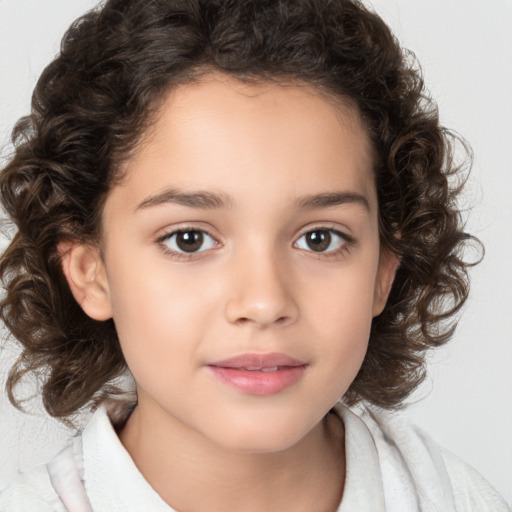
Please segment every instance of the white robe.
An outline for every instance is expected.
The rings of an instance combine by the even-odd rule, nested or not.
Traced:
[[[335,407],[345,426],[346,475],[344,493],[337,512],[510,512],[508,505],[484,479],[471,467],[440,447],[421,431],[397,421],[391,416],[364,410],[359,417],[341,404]],[[95,413],[81,435],[76,437],[51,461],[20,474],[16,480],[0,494],[0,512],[6,512],[173,512],[172,508],[163,501],[144,478],[121,443],[113,428],[104,404]]]

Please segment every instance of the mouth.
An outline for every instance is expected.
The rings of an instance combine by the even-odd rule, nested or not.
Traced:
[[[297,383],[303,375],[308,365],[304,362],[280,353],[270,353],[268,354],[245,354],[232,358],[213,362],[206,365],[212,374],[222,382],[234,388],[243,393],[260,396],[270,396],[281,392]]]

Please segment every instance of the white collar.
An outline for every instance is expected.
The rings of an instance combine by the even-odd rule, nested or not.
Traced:
[[[139,512],[144,509],[153,512],[172,512],[172,508],[165,503],[144,478],[116,434],[107,413],[107,406],[102,404],[94,414],[82,435],[84,468],[84,484],[91,506],[92,510],[102,510],[132,512]]]
[[[144,478],[117,436],[109,418],[106,404],[97,409],[82,435],[84,462],[84,479],[86,491],[93,510],[121,510],[125,512],[137,512],[141,510],[150,510],[154,512],[173,512],[172,508],[168,506]],[[346,475],[344,494],[338,512],[385,512],[384,495],[378,454],[371,433],[360,418],[345,407],[340,404],[335,407],[345,426]]]
[[[344,493],[338,512],[385,512],[386,508],[378,453],[372,435],[361,418],[339,403],[335,409],[343,421],[345,430],[345,443],[346,471]]]

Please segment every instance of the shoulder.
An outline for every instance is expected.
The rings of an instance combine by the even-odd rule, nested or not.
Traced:
[[[393,510],[417,510],[406,504],[420,503],[420,510],[467,512],[510,512],[510,508],[504,500],[480,474],[468,464],[440,446],[419,428],[411,425],[398,416],[369,409],[363,409],[357,412],[359,418],[370,433],[377,452],[386,503],[397,503]]]
[[[25,472],[21,472],[11,485],[0,491],[0,510],[7,512],[31,512],[35,511],[46,512],[65,512],[66,510],[54,489],[51,483],[46,465],[41,465]]]
[[[474,468],[447,450],[440,448],[451,482],[457,511],[508,512],[511,510],[500,495],[496,491]]]
[[[55,456],[50,462],[19,473],[14,482],[0,493],[0,511],[5,512],[90,512],[90,507],[86,496],[82,478],[83,468],[81,449],[81,438],[78,436],[70,440],[64,449]]]

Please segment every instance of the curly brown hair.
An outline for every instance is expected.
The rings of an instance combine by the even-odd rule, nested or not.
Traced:
[[[115,391],[111,381],[126,369],[113,321],[98,322],[86,316],[73,297],[62,273],[57,244],[63,240],[94,244],[100,235],[102,209],[107,195],[119,177],[120,163],[132,153],[168,89],[217,69],[242,80],[300,81],[356,103],[375,148],[381,245],[400,256],[401,262],[387,305],[373,321],[368,351],[362,367],[344,398],[351,404],[364,400],[385,408],[398,407],[425,376],[425,351],[446,342],[453,333],[457,313],[468,294],[467,264],[462,257],[466,237],[455,199],[461,188],[460,170],[453,159],[454,136],[440,125],[436,105],[427,97],[419,68],[410,53],[402,49],[384,22],[356,0],[109,0],[104,6],[77,19],[64,36],[59,56],[43,71],[33,94],[31,115],[21,119],[13,130],[14,156],[0,174],[1,203],[18,230],[0,260],[0,276],[7,290],[0,304],[0,316],[24,349],[10,372],[7,387],[11,401],[19,406],[13,390],[26,373],[35,372],[43,379],[43,404],[50,414],[64,419],[95,398]]]

